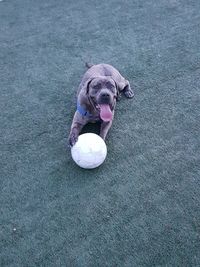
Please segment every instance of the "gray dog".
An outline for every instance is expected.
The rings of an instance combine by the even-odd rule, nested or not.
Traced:
[[[127,98],[131,98],[135,95],[131,89],[129,82],[113,67],[111,65],[105,64],[92,65],[86,64],[88,69],[84,75],[79,87],[77,99],[77,109],[74,116],[69,137],[69,143],[72,147],[76,142],[81,131],[84,125],[85,125],[89,122],[94,122],[101,121],[100,136],[105,140],[107,133],[111,126],[114,115],[114,111],[116,103],[122,91]]]

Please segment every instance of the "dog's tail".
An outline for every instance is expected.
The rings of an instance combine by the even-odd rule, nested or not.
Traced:
[[[88,69],[92,67],[93,65],[94,67],[94,64],[86,62],[85,65]]]

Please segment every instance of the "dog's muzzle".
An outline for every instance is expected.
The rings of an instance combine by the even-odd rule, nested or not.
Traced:
[[[111,104],[111,95],[110,94],[106,92],[102,92],[99,98],[99,103],[102,104]]]

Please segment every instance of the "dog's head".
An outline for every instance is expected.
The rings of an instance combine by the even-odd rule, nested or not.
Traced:
[[[87,92],[86,92],[91,101],[96,108],[100,110],[100,117],[105,121],[110,121],[112,118],[112,112],[114,109],[116,102],[118,92],[117,87],[117,85],[114,80],[110,77],[98,77],[91,79],[88,83],[87,88]]]
[[[100,76],[96,77],[93,77],[89,79],[88,79],[82,84],[81,84],[79,96],[79,102],[85,105],[87,108],[91,113],[99,111],[100,112],[100,116],[103,121],[111,121],[113,117],[113,111],[115,107],[118,94],[118,91],[117,84],[111,77],[105,76]]]
[[[98,78],[94,78],[89,82],[87,90],[88,90],[88,94],[93,101],[96,105],[106,104],[110,105],[110,108],[113,109],[117,96],[117,91],[116,84],[112,78],[110,77],[96,77]]]

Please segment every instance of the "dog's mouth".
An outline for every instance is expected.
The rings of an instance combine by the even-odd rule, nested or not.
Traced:
[[[108,122],[112,120],[113,118],[113,114],[112,112],[109,104],[98,104],[98,108],[100,109],[100,117],[103,121]]]

